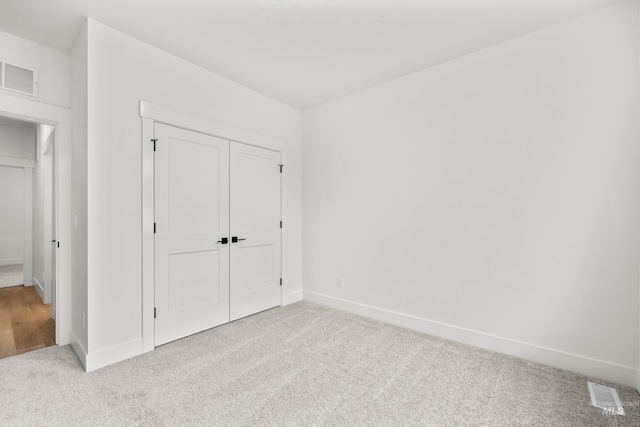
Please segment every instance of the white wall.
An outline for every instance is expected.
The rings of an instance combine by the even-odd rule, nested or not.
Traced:
[[[36,98],[7,91],[0,90],[0,96],[9,96],[33,100],[34,98],[39,102],[70,108],[70,89],[69,54],[26,40],[4,32],[0,32],[0,59],[37,69],[39,70],[39,97]]]
[[[640,325],[639,327],[638,348],[638,362],[637,364],[638,368],[636,374],[636,388],[640,393]],[[640,306],[640,289],[639,291],[639,308]],[[640,38],[640,32],[639,30],[638,34],[639,40]],[[639,323],[640,321],[640,314],[639,316]],[[639,15],[640,13],[640,7],[639,9]],[[640,280],[639,282],[639,288],[640,286]],[[640,47],[640,43],[639,41],[639,45]],[[639,52],[639,56],[640,58],[640,54]]]
[[[638,364],[639,203],[638,86],[638,3],[632,0],[604,9],[303,112],[303,268],[304,298],[364,312],[473,343],[631,384]],[[337,276],[344,276],[344,289],[336,286]]]
[[[296,110],[125,35],[89,19],[88,26],[88,212],[88,353],[94,360],[113,360],[134,355],[141,338],[141,123],[137,105],[142,100],[278,139],[289,146],[289,217],[290,225],[289,281],[283,292],[300,295],[300,167],[301,113]]]
[[[0,203],[2,207],[0,210],[0,265],[5,265],[18,264],[23,262],[24,249],[24,168],[18,168],[0,166]]]
[[[78,36],[71,53],[71,148],[70,152],[71,162],[71,219],[71,277],[71,342],[75,351],[85,363],[83,356],[88,350],[88,337],[86,325],[82,318],[87,312],[88,285],[87,278],[87,156],[88,134],[88,33],[86,24]],[[112,317],[117,318],[117,308]]]
[[[0,117],[0,157],[6,157],[35,160],[36,147],[36,125],[29,123],[19,121]]]

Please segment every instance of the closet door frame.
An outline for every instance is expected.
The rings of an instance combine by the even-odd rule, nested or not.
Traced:
[[[139,114],[141,118],[142,130],[141,150],[142,154],[142,209],[142,353],[151,351],[155,349],[154,328],[154,302],[155,280],[154,266],[155,262],[154,243],[154,146],[154,124],[159,123],[185,129],[245,144],[280,152],[281,162],[284,166],[281,177],[281,213],[283,224],[281,231],[281,273],[284,285],[287,281],[286,273],[287,269],[287,220],[286,216],[287,196],[287,148],[284,142],[248,131],[147,102],[140,100],[139,109]],[[282,295],[282,304],[286,304],[283,290]]]

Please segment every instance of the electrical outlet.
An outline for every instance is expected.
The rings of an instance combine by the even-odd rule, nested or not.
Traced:
[[[338,277],[337,280],[337,285],[339,288],[343,288],[344,286],[344,281],[343,277]]]

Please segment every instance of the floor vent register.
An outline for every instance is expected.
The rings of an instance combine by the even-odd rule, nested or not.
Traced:
[[[606,386],[591,382],[588,382],[588,386],[592,405],[599,408],[603,409],[603,412],[606,412],[610,414],[625,415],[624,410],[617,393],[616,389]]]

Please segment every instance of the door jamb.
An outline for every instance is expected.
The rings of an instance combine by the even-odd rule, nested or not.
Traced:
[[[24,243],[23,249],[24,253],[23,258],[23,278],[24,286],[33,286],[33,185],[34,167],[24,167],[24,174],[23,183],[24,187],[23,191],[24,197]]]
[[[51,263],[54,249],[51,244],[54,232],[54,227],[52,227],[52,204],[56,207],[55,180],[54,175],[54,188],[51,188],[50,183],[52,169],[55,174],[55,165],[51,165],[50,155],[55,148],[55,128],[52,133],[54,136],[54,142],[51,144],[42,152],[40,161],[42,161],[44,180],[43,194],[44,198],[43,209],[43,219],[44,223],[43,232],[43,242],[44,246],[43,257],[44,261],[43,276],[43,291],[45,298],[43,298],[45,303],[51,303],[54,299],[51,293],[53,285],[53,281]],[[55,163],[55,150],[54,152],[53,162]]]
[[[153,153],[154,123],[160,123],[210,135],[232,141],[280,152],[283,164],[286,164],[287,145],[282,141],[179,111],[164,107],[141,100],[139,104],[139,112],[142,122],[141,130],[142,170],[142,286],[142,353],[151,351],[155,349],[154,334],[154,285],[155,281],[154,264],[155,263],[153,230],[154,226],[154,158]],[[281,253],[281,273],[284,287],[286,283],[286,259],[287,249],[285,213],[286,209],[286,167],[284,167],[281,182],[281,213],[284,226],[282,230]],[[284,303],[284,290],[281,290],[281,303]]]

